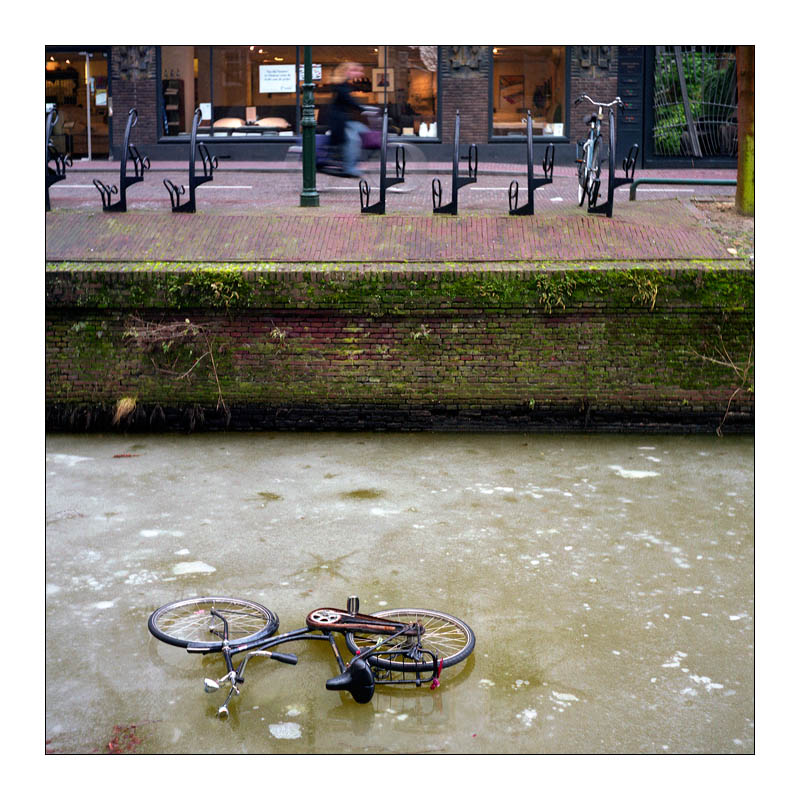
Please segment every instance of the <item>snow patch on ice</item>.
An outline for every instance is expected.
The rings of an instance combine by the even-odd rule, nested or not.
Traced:
[[[46,460],[53,463],[66,465],[66,466],[71,467],[84,461],[95,460],[90,457],[84,457],[68,454],[48,454]]]
[[[301,729],[299,724],[292,722],[281,722],[283,723],[270,724],[269,727],[270,732],[273,737],[279,739],[297,739],[301,737]]]
[[[639,479],[659,476],[661,473],[644,470],[634,470],[626,469],[619,465],[608,465],[609,468],[616,472],[617,475],[624,478],[633,479]]]
[[[174,575],[181,575],[195,573],[213,573],[217,569],[201,561],[195,561],[193,562],[180,562],[173,566],[172,571]]]
[[[531,708],[527,708],[522,711],[516,715],[516,718],[521,720],[523,724],[527,727],[531,727],[534,721],[538,716],[536,709]]]

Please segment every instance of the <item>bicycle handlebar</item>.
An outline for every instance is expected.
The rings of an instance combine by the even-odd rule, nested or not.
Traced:
[[[284,653],[280,653],[272,651],[270,654],[270,658],[277,661],[284,663],[295,665],[298,663],[298,659],[296,655]]]
[[[578,105],[583,99],[598,107],[602,107],[611,108],[617,104],[622,110],[626,106],[619,96],[609,103],[603,103],[595,101],[586,94],[582,94],[575,100],[575,105]]]

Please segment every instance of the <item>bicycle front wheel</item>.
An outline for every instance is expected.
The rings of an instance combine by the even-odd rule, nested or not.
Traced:
[[[578,167],[578,204],[580,208],[583,204],[586,193],[586,170],[583,162]]]
[[[441,660],[443,668],[452,666],[468,658],[475,645],[475,635],[466,623],[447,613],[421,609],[405,608],[375,612],[372,616],[386,618],[405,623],[417,623],[424,628],[420,643],[421,647],[435,654],[437,662]],[[368,659],[371,666],[387,670],[403,672],[415,672],[421,668],[418,662],[410,661],[399,652],[405,646],[416,642],[416,636],[408,638],[398,637],[380,645]],[[355,654],[373,647],[385,638],[373,633],[348,632],[345,637],[348,648]],[[426,653],[421,669],[436,669],[430,658]]]
[[[211,613],[212,609],[223,616],[228,624],[228,640],[231,645],[251,643],[269,636],[278,628],[279,622],[277,615],[263,605],[250,601],[218,596],[208,596],[168,603],[153,612],[148,621],[148,627],[152,635],[166,643],[180,647],[207,647],[211,653],[222,648],[224,626],[221,619]]]

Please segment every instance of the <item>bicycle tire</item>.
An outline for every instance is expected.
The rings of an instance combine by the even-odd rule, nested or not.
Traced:
[[[420,621],[425,630],[421,641],[422,647],[432,651],[441,662],[442,668],[450,667],[466,659],[475,647],[475,635],[471,628],[463,621],[447,613],[415,608],[404,608],[378,611],[373,616],[411,622]],[[419,672],[419,665],[401,657],[381,657],[379,649],[376,653],[367,657],[370,666],[390,671],[403,672]],[[354,655],[374,646],[380,638],[377,634],[348,632],[345,638],[348,647]],[[397,649],[399,642],[391,641],[386,644],[386,650]],[[422,669],[433,669],[432,663],[428,661],[429,666]]]
[[[585,161],[578,166],[578,201],[579,207],[582,207],[586,194],[586,174]],[[585,156],[586,151],[584,151]]]
[[[592,162],[587,174],[587,208],[591,208],[595,206],[599,195],[601,162],[602,136],[598,136],[595,142],[592,155]]]
[[[220,596],[206,596],[167,603],[156,610],[148,618],[148,628],[151,634],[161,641],[174,646],[203,648],[213,653],[222,649],[222,622],[210,613],[212,607],[225,615],[229,626],[229,644],[236,646],[254,642],[268,637],[277,630],[279,623],[277,615],[263,605],[250,601]]]

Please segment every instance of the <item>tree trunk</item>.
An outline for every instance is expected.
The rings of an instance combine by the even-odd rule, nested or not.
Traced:
[[[754,135],[755,111],[755,46],[736,46],[738,102],[738,165],[736,199],[736,209],[739,214],[754,217],[755,201],[755,158]]]

